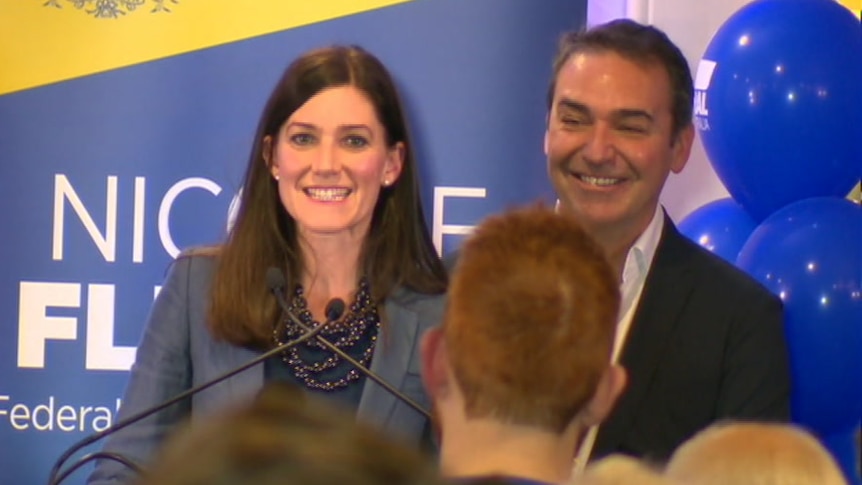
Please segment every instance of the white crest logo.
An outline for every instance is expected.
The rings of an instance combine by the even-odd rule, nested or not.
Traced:
[[[149,11],[151,13],[171,13],[171,10],[167,4],[178,4],[180,0],[152,0],[148,3],[147,0],[66,0],[64,3],[59,0],[48,0],[42,5],[46,7],[52,7],[60,9],[65,5],[71,5],[76,9],[81,10],[96,18],[111,18],[116,19],[129,13],[133,13],[146,10],[145,4],[150,3],[152,7]]]

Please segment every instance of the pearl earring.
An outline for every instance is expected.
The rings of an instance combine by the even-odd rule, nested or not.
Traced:
[[[279,175],[275,175],[274,178],[277,182],[278,181],[280,180],[280,176]]]

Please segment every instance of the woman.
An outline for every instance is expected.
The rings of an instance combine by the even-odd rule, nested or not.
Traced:
[[[417,341],[425,329],[439,323],[447,275],[434,250],[421,209],[415,163],[404,115],[392,78],[380,61],[360,48],[338,46],[307,52],[288,67],[264,107],[246,172],[239,213],[224,245],[182,254],[173,265],[152,310],[124,398],[121,418],[155,405],[191,387],[210,380],[245,363],[253,357],[303,333],[284,314],[267,286],[267,269],[277,267],[286,273],[286,296],[292,311],[311,326],[324,321],[326,303],[339,297],[349,304],[344,316],[322,334],[409,397],[428,408],[420,380]],[[386,431],[418,442],[427,419],[327,350],[310,344],[293,349],[112,436],[105,448],[142,463],[152,455],[170,429],[185,416],[195,417],[252,398],[267,380],[287,380],[354,409],[359,420],[377,425]],[[130,473],[118,465],[102,461],[88,483],[109,483]]]

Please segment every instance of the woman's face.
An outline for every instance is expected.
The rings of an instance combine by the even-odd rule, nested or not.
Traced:
[[[382,187],[395,183],[402,169],[405,146],[400,142],[391,147],[386,146],[386,133],[370,101],[362,91],[352,85],[325,89],[312,97],[292,114],[280,128],[276,137],[267,137],[264,141],[264,153],[273,177],[277,180],[280,198],[284,207],[295,220],[301,235],[347,234],[364,238],[370,225],[374,208]]]

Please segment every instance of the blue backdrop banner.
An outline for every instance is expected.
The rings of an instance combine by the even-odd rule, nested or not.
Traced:
[[[70,443],[112,424],[148,309],[172,258],[186,246],[218,242],[224,233],[262,103],[289,61],[307,49],[333,43],[356,43],[370,50],[392,69],[405,97],[421,167],[424,201],[438,250],[446,252],[486,214],[538,199],[550,200],[542,145],[546,117],[545,96],[558,35],[582,27],[586,14],[586,0],[521,0],[320,1],[300,12],[281,5],[312,2],[255,1],[256,10],[271,2],[273,11],[254,10],[239,2],[186,0],[127,2],[31,0],[0,5],[0,38],[18,35],[20,43],[0,41],[0,62],[11,75],[0,83],[0,484],[43,484],[52,463]],[[66,483],[82,484],[86,470]]]

